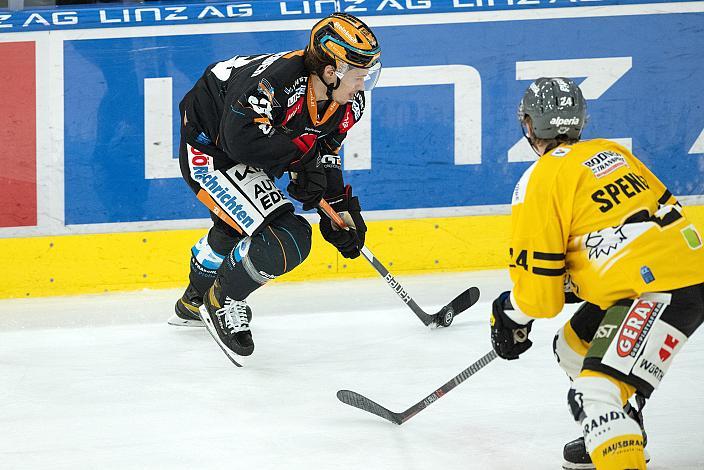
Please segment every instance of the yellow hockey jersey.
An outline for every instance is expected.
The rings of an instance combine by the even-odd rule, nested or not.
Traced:
[[[532,318],[556,316],[563,308],[566,282],[577,296],[606,309],[620,299],[634,298],[645,292],[661,292],[704,282],[704,252],[702,238],[696,228],[685,216],[673,196],[649,169],[624,147],[610,140],[596,139],[558,147],[539,158],[522,176],[515,188],[512,200],[512,230],[510,274],[514,285],[510,298],[516,310]]]

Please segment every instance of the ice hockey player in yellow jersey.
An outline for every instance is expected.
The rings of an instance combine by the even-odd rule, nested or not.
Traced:
[[[534,319],[557,316],[566,302],[583,302],[571,319],[558,331],[554,343],[556,359],[572,380],[567,400],[575,420],[580,423],[584,436],[564,446],[565,469],[625,470],[646,468],[645,437],[642,426],[642,413],[628,401],[633,397],[641,408],[663,378],[675,356],[704,319],[704,252],[702,236],[672,195],[656,176],[625,147],[606,139],[580,140],[586,117],[586,103],[578,86],[567,78],[540,78],[530,85],[521,102],[518,115],[526,138],[540,158],[521,176],[512,196],[512,228],[509,269],[514,289],[501,294],[492,304],[491,337],[494,349],[502,359],[516,359],[532,345],[528,337]]]

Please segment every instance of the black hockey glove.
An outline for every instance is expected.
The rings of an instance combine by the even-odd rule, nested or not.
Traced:
[[[345,186],[343,194],[335,197],[325,198],[334,211],[338,213],[351,230],[345,230],[338,228],[330,218],[321,210],[318,211],[321,217],[320,224],[320,230],[324,239],[336,247],[345,258],[355,258],[359,256],[361,248],[364,246],[365,236],[367,228],[361,215],[361,207],[357,197],[352,195],[352,190],[350,185]]]
[[[294,199],[302,203],[303,210],[307,211],[315,208],[323,197],[327,187],[327,180],[324,167],[321,163],[320,156],[317,151],[316,136],[309,134],[305,134],[293,140],[294,144],[299,147],[303,153],[301,158],[290,163],[288,169],[290,176],[290,182],[287,188],[289,195]]]
[[[532,341],[528,339],[533,320],[525,325],[518,324],[506,315],[505,310],[513,310],[509,298],[510,292],[506,291],[501,294],[494,301],[492,305],[491,328],[491,335],[492,347],[501,358],[509,360],[517,359],[520,355],[529,349],[532,345]]]

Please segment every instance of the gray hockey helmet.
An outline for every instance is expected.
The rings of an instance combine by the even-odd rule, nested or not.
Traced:
[[[531,129],[534,136],[540,139],[550,140],[556,138],[560,135],[564,135],[570,139],[579,139],[586,122],[586,102],[579,87],[571,80],[567,78],[542,78],[538,79],[528,87],[519,106],[518,116],[523,126],[525,115],[531,116]]]

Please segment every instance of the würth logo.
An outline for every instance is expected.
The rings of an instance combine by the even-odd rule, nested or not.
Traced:
[[[664,343],[659,352],[660,359],[664,362],[668,360],[671,356],[674,350],[680,341],[672,336],[673,335],[668,334],[664,342]]]

